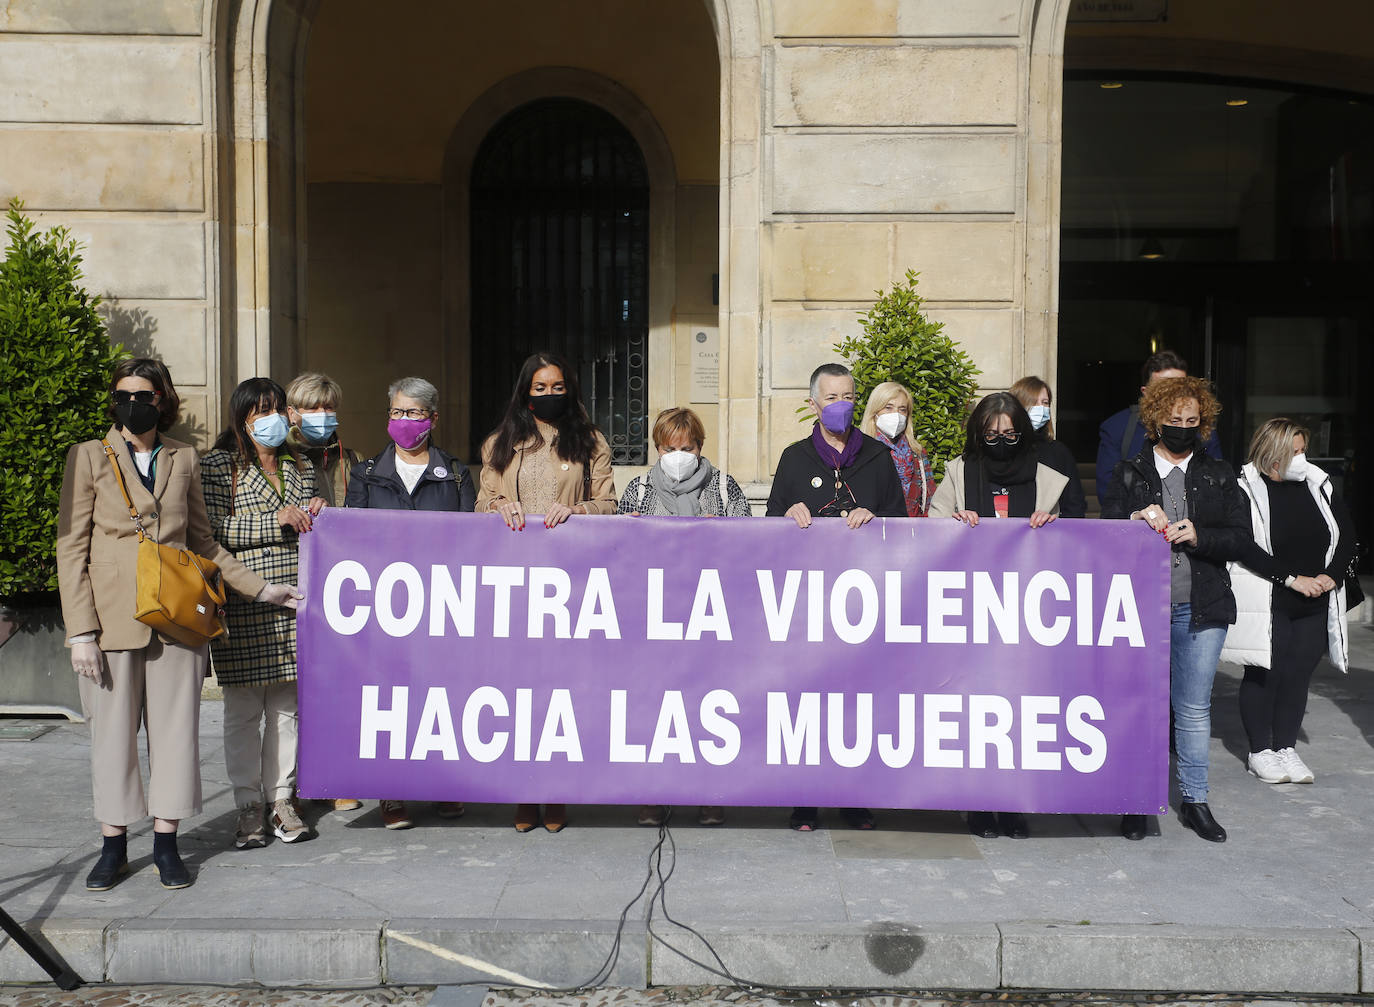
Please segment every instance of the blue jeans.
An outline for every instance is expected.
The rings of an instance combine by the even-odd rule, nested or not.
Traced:
[[[1211,695],[1220,655],[1226,635],[1226,625],[1206,624],[1194,631],[1191,627],[1191,604],[1171,604],[1170,669],[1170,697],[1174,720],[1174,735],[1177,775],[1183,802],[1207,802]]]

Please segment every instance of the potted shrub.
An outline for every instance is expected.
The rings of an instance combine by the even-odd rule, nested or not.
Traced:
[[[76,442],[102,436],[109,427],[107,379],[123,351],[109,344],[95,298],[81,287],[79,247],[64,227],[41,232],[14,199],[7,212],[7,245],[0,266],[0,398],[0,712],[60,712],[79,717],[77,685],[66,656],[57,587],[55,544],[60,493],[67,450]]]
[[[833,346],[854,373],[857,421],[872,389],[884,381],[898,381],[911,390],[914,398],[910,423],[914,433],[929,455],[937,481],[943,477],[945,461],[963,451],[964,427],[970,402],[976,394],[979,369],[951,337],[943,333],[943,323],[930,321],[921,311],[923,301],[916,291],[919,274],[908,269],[903,283],[895,284],[889,292],[878,291],[878,300],[860,319],[862,334],[851,335]]]

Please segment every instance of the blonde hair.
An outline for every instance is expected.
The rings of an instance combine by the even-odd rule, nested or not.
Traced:
[[[655,449],[676,435],[686,435],[698,450],[703,449],[706,436],[703,422],[694,411],[686,407],[671,407],[660,412],[655,421],[652,430],[652,437]]]
[[[860,424],[861,431],[871,437],[878,437],[876,418],[887,405],[899,395],[903,395],[907,398],[910,409],[914,414],[915,404],[914,395],[900,382],[888,381],[879,384],[870,392]],[[913,451],[920,451],[921,447],[914,434],[910,415],[903,431],[906,439]]]
[[[1293,437],[1302,435],[1305,446],[1310,445],[1311,437],[1309,429],[1287,418],[1277,417],[1267,421],[1256,430],[1249,445],[1247,460],[1263,475],[1281,479],[1293,456]]]
[[[287,386],[285,390],[288,406],[300,410],[327,408],[338,409],[341,404],[342,388],[335,380],[321,372],[305,372],[295,377]]]
[[[1009,387],[1009,392],[1016,397],[1027,411],[1038,402],[1040,395],[1045,392],[1049,397],[1049,405],[1053,404],[1053,393],[1048,384],[1038,376],[1033,375],[1020,378]],[[1049,439],[1054,439],[1054,428],[1052,419],[1046,423],[1044,428]]]
[[[1186,376],[1182,377],[1158,379],[1147,385],[1139,404],[1140,420],[1149,438],[1156,441],[1160,439],[1160,428],[1169,423],[1176,403],[1191,399],[1196,401],[1199,409],[1198,446],[1199,451],[1210,437],[1222,407],[1214,394],[1208,381],[1199,377]]]

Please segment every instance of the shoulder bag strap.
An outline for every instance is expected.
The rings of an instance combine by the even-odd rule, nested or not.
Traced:
[[[1129,409],[1128,416],[1122,438],[1120,451],[1122,460],[1129,458],[1129,451],[1136,428],[1139,424],[1139,405],[1132,405]]]
[[[114,450],[106,438],[102,438],[101,442],[105,454],[109,460],[114,472],[119,487],[128,508],[140,542],[148,536],[143,526],[137,509],[132,502]]]

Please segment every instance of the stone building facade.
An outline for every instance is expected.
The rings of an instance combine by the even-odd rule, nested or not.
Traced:
[[[1056,374],[1060,244],[1061,104],[1070,13],[1079,10],[1084,65],[1154,70],[1210,68],[1373,91],[1366,4],[1317,0],[1297,19],[1246,3],[1126,2],[1167,15],[1098,24],[1085,0],[537,0],[503,4],[433,0],[6,0],[0,3],[0,199],[18,195],[42,222],[66,224],[84,243],[89,286],[109,299],[112,337],[166,360],[185,396],[188,432],[203,441],[220,427],[229,390],[244,377],[324,368],[345,384],[344,428],[363,451],[382,446],[385,384],[405,372],[427,375],[442,389],[441,442],[465,451],[496,417],[475,412],[483,387],[509,385],[512,375],[475,368],[472,177],[485,140],[511,112],[541,98],[571,98],[611,113],[641,151],[648,190],[643,415],[690,401],[708,423],[708,454],[744,482],[766,484],[778,452],[800,432],[795,414],[812,367],[826,359],[878,290],[915,268],[932,315],[973,354],[988,389],[1005,387],[1023,373]],[[696,354],[718,343],[717,372]]]

